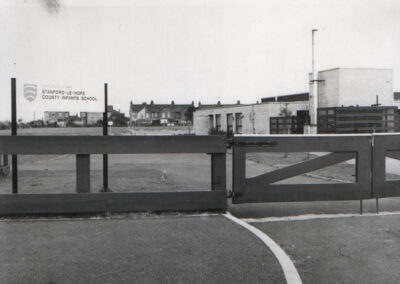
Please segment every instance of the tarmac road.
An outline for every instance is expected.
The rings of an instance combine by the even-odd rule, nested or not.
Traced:
[[[361,217],[312,220],[259,223],[252,224],[273,238],[291,257],[304,283],[394,283],[400,283],[400,215],[392,216]]]
[[[143,216],[134,214],[124,218],[96,219],[8,220],[0,221],[0,283],[7,283],[285,283],[282,271],[277,261],[263,243],[246,230],[222,216],[202,216],[198,217],[184,216]]]
[[[250,232],[218,214],[204,215],[158,215],[128,214],[97,218],[79,218],[67,219],[53,218],[1,219],[0,224],[0,262],[0,283],[286,283],[282,270],[271,250]],[[303,283],[398,283],[400,276],[400,214],[389,216],[357,216],[349,218],[334,218],[291,221],[284,219],[250,224],[270,236],[291,258],[298,271]]]

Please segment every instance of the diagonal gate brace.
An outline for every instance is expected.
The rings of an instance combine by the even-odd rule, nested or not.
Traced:
[[[276,170],[272,172],[265,173],[251,178],[246,179],[246,185],[250,187],[253,185],[266,184],[270,184],[275,182],[293,177],[316,170],[342,162],[343,162],[356,157],[356,152],[335,152],[329,154],[306,161],[293,165]]]

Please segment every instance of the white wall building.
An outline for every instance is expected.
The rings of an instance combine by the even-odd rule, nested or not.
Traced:
[[[379,103],[383,106],[393,106],[393,74],[392,69],[372,69],[350,68],[336,68],[318,72],[318,107],[322,107],[359,106],[370,106],[376,103],[376,95],[379,99]]]
[[[232,132],[236,134],[270,134],[270,116],[280,116],[285,109],[293,115],[296,115],[297,110],[308,110],[309,105],[308,101],[302,101],[300,102],[272,102],[247,105],[222,106],[218,107],[202,108],[195,110],[193,117],[193,124],[195,135],[208,135],[210,129],[215,128],[227,132],[229,127],[231,127]]]

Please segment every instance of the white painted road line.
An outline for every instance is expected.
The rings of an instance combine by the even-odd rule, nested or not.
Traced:
[[[276,242],[263,232],[249,224],[240,219],[233,216],[228,212],[222,216],[224,216],[234,222],[245,228],[261,239],[266,246],[270,249],[275,256],[279,262],[283,270],[286,280],[288,284],[296,284],[303,283],[294,264],[290,258],[286,253]]]
[[[359,213],[337,214],[308,214],[293,216],[276,217],[256,218],[247,218],[241,219],[245,222],[250,223],[262,223],[273,222],[296,221],[311,220],[320,219],[324,219],[347,218],[370,217],[388,216],[393,215],[400,215],[400,211],[394,211],[390,212],[370,213],[363,213],[361,216]]]

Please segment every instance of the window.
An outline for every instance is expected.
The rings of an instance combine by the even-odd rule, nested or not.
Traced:
[[[227,114],[227,132],[228,134],[232,134],[233,132],[233,114],[229,113],[231,114]]]
[[[214,124],[213,121],[213,115],[208,115],[208,125],[209,129],[212,129],[214,125],[212,124]]]
[[[216,127],[215,127],[217,131],[221,129],[221,116],[220,114],[216,114],[215,119],[216,117]]]
[[[179,112],[174,112],[174,119],[180,119],[181,117],[181,113]]]
[[[158,119],[157,118],[159,117],[159,113],[157,112],[152,112],[152,118]]]
[[[238,134],[242,134],[242,113],[237,113],[235,114],[236,128],[236,133]]]
[[[148,113],[146,113],[145,116],[146,118],[150,118],[150,114]]]

